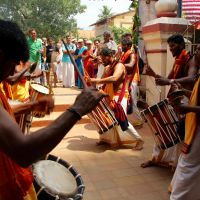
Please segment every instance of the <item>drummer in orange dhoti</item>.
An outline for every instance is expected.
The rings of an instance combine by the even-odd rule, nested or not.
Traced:
[[[185,44],[183,36],[178,34],[174,35],[170,36],[167,41],[171,52],[175,60],[173,67],[167,78],[165,78],[157,74],[148,66],[146,71],[146,75],[153,76],[155,79],[157,85],[163,86],[168,85],[172,85],[170,89],[169,94],[174,91],[173,90],[173,82],[177,82],[181,84],[185,82],[183,81],[189,77],[192,77],[197,73],[198,69],[190,55],[185,49]],[[153,149],[152,159],[146,162],[141,164],[141,167],[145,168],[146,167],[155,166],[157,165],[162,166],[171,167],[175,168],[177,164],[180,153],[181,143],[178,144],[165,150],[162,150],[155,145]],[[180,127],[178,131],[184,132],[184,116],[180,115],[179,118],[182,121],[179,121],[179,127]],[[183,84],[183,88],[184,87],[189,90],[193,89],[193,84]],[[188,100],[185,96],[184,101],[188,101]]]
[[[104,92],[109,95],[109,101],[111,109],[113,109],[115,115],[121,128],[124,132],[120,135],[120,129],[114,129],[116,128],[110,129],[109,135],[107,132],[100,135],[100,144],[105,142],[112,145],[120,145],[125,144],[136,143],[133,149],[137,150],[141,150],[143,147],[143,142],[142,138],[128,121],[126,117],[127,109],[128,87],[128,81],[127,83],[128,78],[126,72],[125,66],[121,63],[117,63],[114,59],[112,51],[106,47],[101,50],[100,55],[102,59],[104,66],[106,66],[103,74],[102,78],[86,78],[88,82],[94,83],[98,85],[99,84],[104,84]],[[127,139],[123,139],[127,135],[130,137]]]
[[[121,40],[121,44],[123,53],[120,59],[120,62],[123,63],[126,68],[127,74],[128,74],[129,84],[128,88],[129,92],[129,99],[128,114],[129,114],[133,113],[137,120],[133,125],[142,125],[143,121],[138,108],[137,105],[138,96],[139,92],[138,85],[140,81],[140,76],[138,62],[138,56],[136,52],[135,54],[133,49],[132,51],[132,42],[131,38],[127,37],[123,36],[125,37]]]
[[[17,100],[23,102],[27,102],[31,99],[28,98],[30,97],[29,92],[30,86],[29,81],[26,76],[22,76],[19,81],[13,84],[12,85],[12,86],[13,100]],[[15,71],[15,73],[19,73],[21,71],[25,69],[30,68],[30,63],[25,63],[25,64],[21,62],[20,61],[20,65],[17,65]]]
[[[73,105],[62,114],[53,122],[48,126],[42,129],[36,131],[32,134],[28,135],[23,135],[21,130],[14,120],[14,116],[13,111],[9,104],[7,99],[0,87],[0,168],[0,200],[36,200],[37,198],[33,186],[33,176],[29,166],[43,157],[53,149],[65,136],[77,121],[81,119],[81,117],[93,109],[105,95],[102,94],[93,89],[84,89],[82,93],[78,97]],[[21,60],[25,62],[29,59],[29,53],[26,38],[24,34],[15,23],[7,21],[0,20],[0,77],[0,83],[6,79],[9,75],[13,75],[16,65],[18,65]],[[26,103],[32,108],[37,104],[47,107],[47,111],[52,111],[54,104],[51,97],[48,101],[41,101]]]
[[[200,96],[199,98],[200,90],[200,79],[199,74],[196,77],[190,80],[185,80],[185,83],[195,82],[193,90],[190,97],[189,105],[176,103],[172,101],[173,105],[175,103],[174,107],[177,112],[186,113],[185,126],[185,137],[181,155],[180,156],[177,167],[172,180],[171,185],[171,193],[170,200],[189,199],[200,199],[199,185],[200,183],[200,159],[199,155],[200,133]],[[196,66],[200,67],[200,46],[198,43],[196,54],[193,58],[194,58]]]
[[[15,115],[15,118],[21,129],[22,129],[23,133],[28,133],[30,128],[32,119],[31,112],[32,111],[37,110],[42,107],[42,110],[46,110],[43,107],[44,104],[41,102],[48,101],[48,97],[43,98],[36,102],[33,98],[31,101],[29,92],[30,90],[30,86],[29,79],[31,78],[31,74],[29,72],[33,71],[36,66],[37,63],[30,64],[30,62],[25,62],[27,63],[20,62],[20,64],[15,67],[15,71],[14,74],[6,78],[6,80],[1,83],[1,89],[4,93],[8,100],[10,105],[12,108]],[[47,115],[46,111],[45,112]]]

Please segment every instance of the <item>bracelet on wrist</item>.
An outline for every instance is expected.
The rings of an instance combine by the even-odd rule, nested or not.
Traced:
[[[170,79],[169,84],[173,84],[175,81],[174,79]]]
[[[68,108],[67,110],[72,113],[73,113],[75,117],[79,120],[83,117],[76,111],[76,110],[72,108]]]

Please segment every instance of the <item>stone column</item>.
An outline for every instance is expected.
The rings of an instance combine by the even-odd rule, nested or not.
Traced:
[[[186,19],[174,17],[176,16],[177,0],[159,0],[155,5],[157,13],[157,18],[148,22],[144,25],[142,29],[143,37],[145,45],[145,50],[147,55],[147,59],[148,63],[155,72],[167,78],[167,76],[172,67],[174,60],[168,47],[167,42],[168,37],[176,33],[183,34],[190,24]],[[146,76],[146,100],[149,105],[152,105],[164,99],[169,88],[164,86],[160,87],[155,85],[154,78]],[[187,30],[188,36],[191,36],[191,32]]]

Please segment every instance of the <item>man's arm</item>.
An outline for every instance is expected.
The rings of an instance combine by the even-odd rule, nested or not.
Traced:
[[[12,76],[8,76],[6,79],[7,82],[12,85],[19,81],[24,75],[27,71],[33,68],[35,69],[37,64],[38,63],[34,63],[30,65],[30,63],[28,63],[22,70],[17,72]]]
[[[188,71],[187,76],[181,78],[175,79],[173,79],[173,71],[172,69],[167,78],[157,78],[156,80],[156,84],[159,85],[169,85],[175,82],[182,84],[190,83],[195,81],[195,75],[196,75],[198,71],[198,67],[195,62],[193,57],[188,63],[186,66],[187,69],[188,67]]]
[[[113,83],[118,81],[122,76],[125,70],[125,68],[123,64],[119,63],[115,66],[115,70],[113,74],[113,75],[110,76],[105,78],[92,78],[89,80],[93,83],[100,84],[109,83]]]
[[[72,107],[73,110],[67,110],[50,125],[33,133],[29,135],[24,136],[19,127],[5,110],[0,106],[0,118],[1,116],[0,125],[0,149],[7,154],[14,160],[19,164],[24,167],[28,166],[42,157],[48,153],[57,145],[73,126],[79,118],[92,110],[102,98],[105,95],[95,90],[89,90],[87,89],[82,92],[76,99],[75,103]]]
[[[125,66],[127,70],[133,69],[133,68],[135,64],[135,55],[132,53],[130,56],[130,62],[123,65]]]
[[[198,114],[200,113],[200,106],[192,106],[183,104],[179,106],[179,108],[183,113],[194,112]]]

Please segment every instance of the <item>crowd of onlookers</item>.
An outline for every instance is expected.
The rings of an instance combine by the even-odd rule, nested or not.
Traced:
[[[101,76],[103,68],[99,54],[101,48],[106,46],[110,49],[112,49],[114,54],[118,53],[118,48],[116,44],[113,40],[109,31],[105,31],[103,35],[104,39],[102,43],[98,38],[93,41],[85,38],[76,40],[78,39],[72,38],[69,34],[64,38],[65,46],[61,40],[56,42],[50,37],[41,39],[37,38],[36,30],[32,28],[29,32],[28,41],[30,52],[30,62],[37,62],[37,66],[35,72],[35,77],[36,77],[34,81],[40,83],[44,85],[50,85],[50,72],[53,73],[53,83],[51,83],[55,88],[57,82],[62,82],[63,87],[72,87],[77,86],[80,90],[83,86],[71,61],[69,54],[66,49],[65,44],[76,63],[78,68],[82,75],[86,75],[92,77]]]

